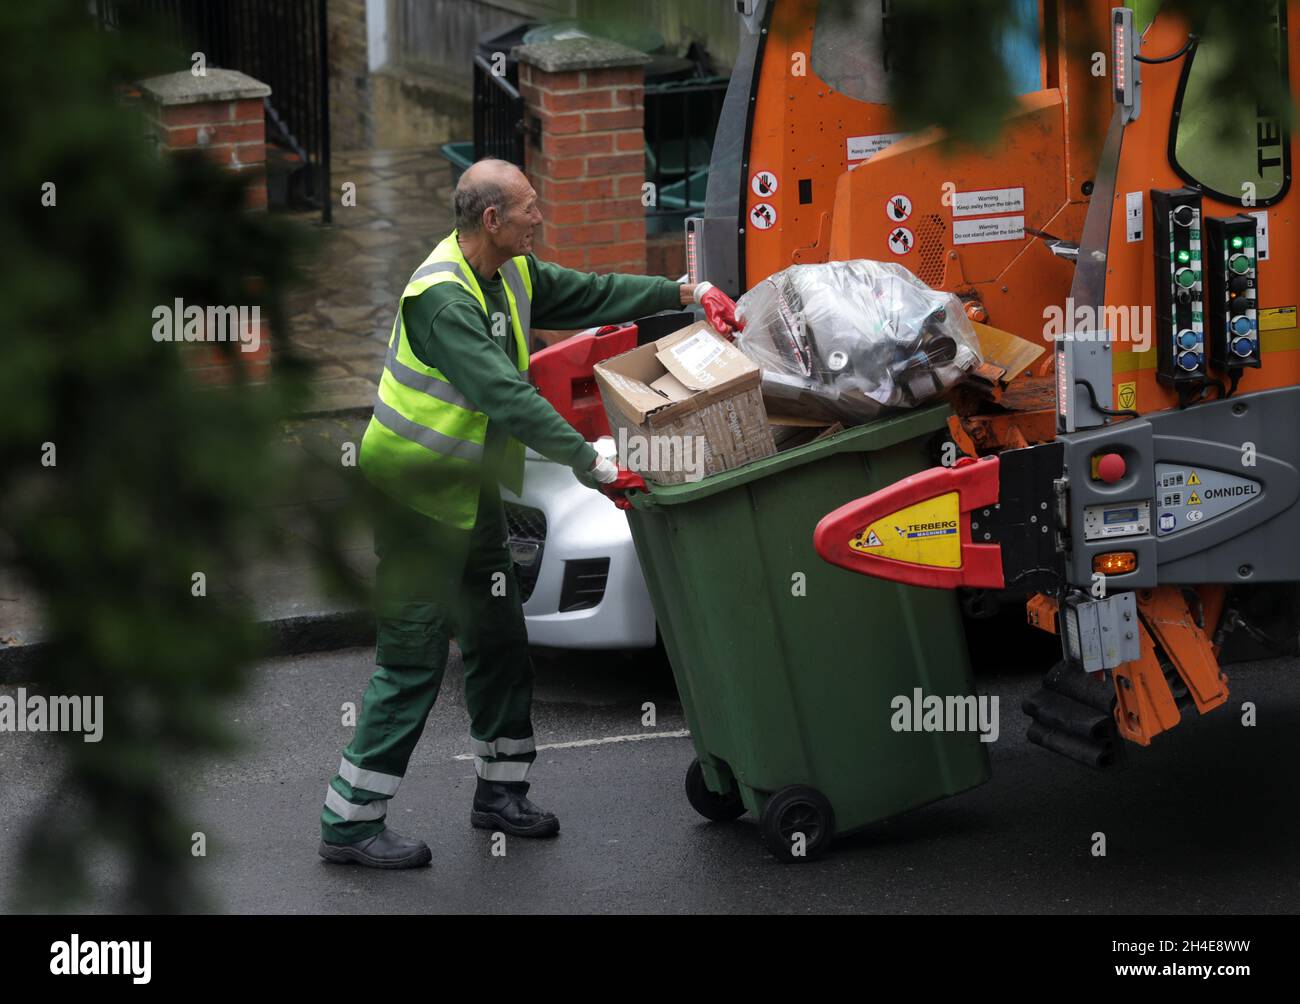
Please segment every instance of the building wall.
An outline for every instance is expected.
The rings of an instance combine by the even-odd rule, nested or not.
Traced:
[[[338,151],[365,149],[373,145],[374,133],[372,80],[369,68],[366,0],[327,0],[328,30],[331,148]]]
[[[631,3],[609,0],[368,0],[372,4],[383,4],[387,35],[386,60],[373,82],[375,119],[374,144],[381,147],[426,146],[471,138],[471,60],[483,33],[503,31],[522,20],[547,20],[563,18],[608,19],[611,11],[631,20],[631,28],[652,27],[662,35],[669,50],[683,51],[692,40],[703,40],[724,73],[735,58],[738,24],[732,5],[724,0],[657,0],[653,3]]]

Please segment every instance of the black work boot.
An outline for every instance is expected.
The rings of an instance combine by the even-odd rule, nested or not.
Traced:
[[[355,863],[370,867],[385,869],[401,869],[425,866],[431,862],[431,851],[424,842],[403,837],[386,827],[375,835],[353,843],[339,844],[322,841],[319,848],[319,856],[330,862],[344,864]]]
[[[487,781],[480,777],[478,781],[471,816],[472,827],[497,830],[520,837],[540,837],[556,835],[559,831],[559,823],[556,816],[539,808],[526,797],[529,787],[528,782],[497,782]]]

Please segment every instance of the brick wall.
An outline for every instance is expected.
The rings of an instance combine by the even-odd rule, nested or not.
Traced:
[[[661,275],[675,280],[686,274],[686,248],[684,231],[673,233],[656,234],[647,238],[646,249],[646,274]]]
[[[271,93],[268,86],[236,71],[213,69],[199,78],[187,70],[138,82],[139,103],[163,154],[196,150],[224,168],[247,177],[246,206],[251,211],[265,211],[267,203],[263,98]],[[186,367],[201,383],[226,384],[239,375],[252,384],[268,380],[272,350],[271,333],[264,321],[252,322],[251,307],[257,302],[257,290],[250,287],[246,303],[210,306],[246,308],[250,325],[256,324],[257,351],[243,352],[241,347],[220,346],[210,341],[177,343]],[[205,327],[205,338],[243,337],[227,328],[219,335]]]
[[[537,142],[526,143],[526,172],[538,194],[544,222],[537,252],[541,258],[572,268],[600,272],[644,272],[646,267],[645,208],[640,200],[644,181],[644,56],[613,43],[583,39],[524,46],[516,51],[520,65],[520,91],[526,106],[526,125],[537,128]]]
[[[162,148],[171,151],[198,150],[215,162],[233,171],[251,172],[247,206],[253,209],[265,209],[268,204],[265,171],[265,134],[263,101],[259,98],[163,106],[156,102],[146,102],[150,124]]]

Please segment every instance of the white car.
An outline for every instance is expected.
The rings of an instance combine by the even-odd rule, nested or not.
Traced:
[[[569,649],[647,649],[656,645],[656,618],[631,537],[626,514],[602,494],[582,485],[568,466],[554,463],[527,449],[523,497],[502,490],[512,550],[530,645]],[[613,438],[603,437],[594,444],[602,456],[615,460],[616,448]]]

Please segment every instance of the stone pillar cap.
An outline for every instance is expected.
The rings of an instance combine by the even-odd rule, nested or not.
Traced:
[[[531,65],[545,72],[556,73],[583,70],[643,66],[651,62],[651,58],[645,54],[622,44],[601,38],[580,37],[575,38],[552,40],[515,47],[512,52],[519,62]]]
[[[271,94],[271,87],[239,71],[210,67],[203,76],[196,76],[188,69],[139,81],[138,86],[143,94],[162,106],[182,105],[209,102],[265,98]]]

